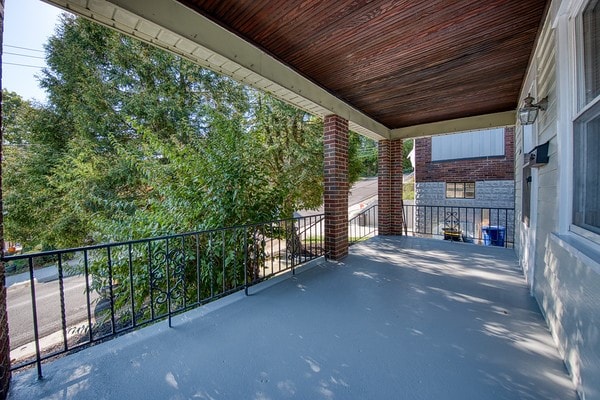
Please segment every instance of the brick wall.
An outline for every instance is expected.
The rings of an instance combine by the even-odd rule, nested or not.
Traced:
[[[325,221],[325,250],[328,258],[335,260],[343,259],[348,253],[348,125],[348,121],[336,115],[329,115],[324,118],[324,199]]]
[[[11,374],[10,373],[10,349],[9,345],[8,322],[6,310],[6,289],[4,283],[5,278],[4,275],[4,266],[2,266],[1,277],[2,283],[0,291],[0,358],[1,356],[0,365],[0,399],[4,399],[7,397]]]
[[[415,176],[416,182],[462,182],[492,180],[514,180],[514,127],[507,127],[504,132],[505,152],[505,156],[501,157],[492,157],[443,161],[431,161],[431,138],[423,138],[415,139],[415,153],[416,157]]]
[[[10,380],[10,351],[6,299],[5,272],[4,264],[0,263],[0,399],[4,399],[7,397]],[[0,250],[4,248],[3,236],[2,203],[2,168],[0,164]],[[4,0],[0,0],[0,60],[1,60],[4,12]],[[2,141],[1,130],[0,131],[0,158],[1,160],[2,149],[1,145]],[[2,89],[1,74],[1,62],[0,65],[0,94]],[[0,127],[2,126],[1,111],[2,104],[0,100]]]
[[[403,144],[401,139],[395,140],[383,140],[379,141],[378,180],[378,233],[381,235],[402,235],[402,197],[403,161],[404,157],[403,150]]]

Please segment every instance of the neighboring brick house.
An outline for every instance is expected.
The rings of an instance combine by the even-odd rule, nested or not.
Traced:
[[[460,133],[426,138],[415,139],[415,205],[421,205],[474,207],[514,208],[514,127]]]
[[[514,127],[492,129],[415,139],[413,162],[415,169],[415,208],[409,210],[408,221],[413,224],[418,232],[486,244],[511,246],[514,241],[514,200],[515,196],[514,173]],[[454,236],[447,235],[454,230]]]

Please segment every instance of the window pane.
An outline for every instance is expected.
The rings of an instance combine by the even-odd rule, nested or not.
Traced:
[[[449,198],[454,198],[455,196],[455,184],[453,183],[446,183],[446,197]]]
[[[464,183],[457,183],[456,186],[455,197],[458,198],[463,198],[465,197],[464,192]]]
[[[600,94],[600,35],[599,0],[591,0],[582,15],[583,34],[585,81],[585,94],[586,104],[595,98]]]
[[[592,120],[586,123],[577,124],[574,139],[574,186],[573,223],[584,228],[600,234],[600,121],[600,115],[597,114]]]
[[[475,183],[465,183],[465,198],[475,198]]]

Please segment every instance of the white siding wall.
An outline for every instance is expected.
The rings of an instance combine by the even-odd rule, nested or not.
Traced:
[[[498,156],[503,156],[505,148],[504,145],[504,128],[459,133],[432,137],[432,161],[487,157]]]
[[[541,112],[535,127],[537,145],[550,140],[550,163],[537,169],[537,225],[531,233],[523,224],[517,223],[518,229],[516,237],[517,252],[528,276],[532,291],[542,310],[582,400],[600,399],[600,246],[589,243],[569,231],[569,225],[563,221],[570,219],[571,167],[567,149],[572,145],[572,134],[570,130],[574,116],[573,97],[571,92],[576,85],[571,84],[573,78],[572,63],[570,31],[566,26],[574,20],[567,18],[573,12],[568,8],[579,2],[554,0],[540,36],[520,99],[525,98],[532,85],[536,91],[536,100],[548,95],[549,99],[548,110]],[[516,209],[517,219],[521,217],[521,193],[523,154],[523,128],[518,126],[515,133],[515,157]],[[535,266],[527,266],[529,251],[535,251]],[[558,10],[563,16],[557,19]],[[534,267],[534,274],[527,271]]]

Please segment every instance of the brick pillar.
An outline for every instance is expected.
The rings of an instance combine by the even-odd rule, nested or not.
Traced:
[[[335,260],[340,260],[348,254],[348,121],[336,115],[329,115],[324,118],[324,199],[325,221],[325,251],[328,258]]]
[[[381,235],[402,235],[402,196],[403,160],[404,156],[403,151],[403,144],[401,139],[394,140],[383,140],[379,141],[378,178],[378,233]]]
[[[0,399],[5,399],[8,394],[8,390],[11,376],[10,369],[10,352],[7,311],[6,298],[5,275],[5,269],[4,264],[0,262]],[[2,184],[2,168],[0,163],[0,252],[4,249],[3,231]],[[4,0],[0,0],[0,61],[2,58],[2,46],[4,11]],[[0,160],[2,157],[2,130],[0,129]],[[2,103],[0,94],[0,127],[2,127]],[[0,65],[0,93],[2,88],[1,75],[1,62]]]

